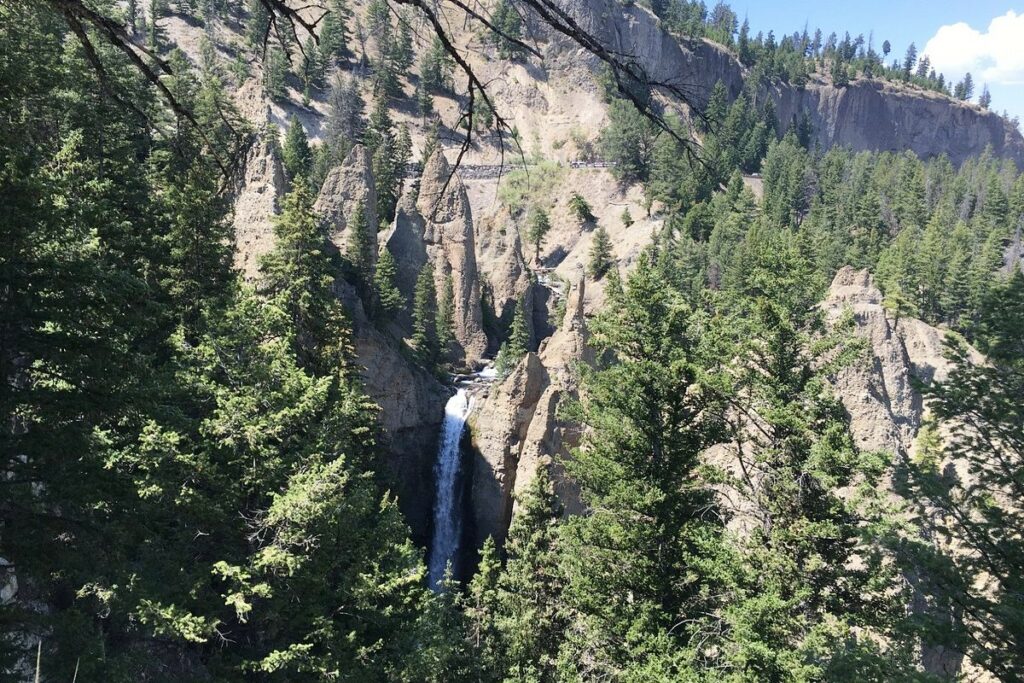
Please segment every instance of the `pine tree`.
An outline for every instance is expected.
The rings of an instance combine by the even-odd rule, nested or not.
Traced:
[[[368,225],[366,217],[365,207],[361,199],[355,206],[347,221],[348,239],[346,257],[351,266],[358,287],[364,299],[368,301],[374,279],[374,226]]]
[[[984,84],[979,99],[978,103],[981,108],[986,109],[990,109],[992,100],[991,94],[988,88],[987,84]]]
[[[613,258],[611,242],[607,232],[603,226],[599,226],[594,235],[590,251],[588,266],[588,273],[596,280],[600,280],[613,264]]]
[[[265,57],[264,48],[270,28],[270,17],[262,0],[247,0],[246,7],[248,14],[245,26],[247,42],[252,50]]]
[[[396,70],[401,73],[405,73],[409,70],[413,63],[414,57],[412,29],[411,24],[412,19],[409,15],[404,13],[399,15],[398,26],[398,35],[391,47],[390,53],[390,57],[394,62]]]
[[[505,544],[507,559],[505,569],[498,582],[498,629],[501,635],[506,680],[557,681],[557,663],[559,648],[568,623],[561,601],[562,580],[558,565],[559,544],[558,531],[563,507],[555,494],[546,466],[541,466],[528,485],[518,503]]]
[[[628,207],[625,207],[620,217],[624,227],[628,229],[634,224],[634,220],[630,212]]]
[[[334,76],[328,97],[329,109],[326,124],[326,141],[336,152],[335,156],[340,161],[354,145],[362,139],[366,124],[363,114],[364,104],[356,82],[353,78],[344,76],[339,73]]]
[[[577,219],[583,223],[589,223],[596,220],[594,216],[590,205],[579,193],[575,192],[570,196],[568,206],[570,211]]]
[[[453,66],[452,61],[441,41],[435,37],[428,50],[423,53],[419,66],[420,78],[420,84],[425,94],[444,93],[450,89]]]
[[[322,22],[320,37],[320,47],[327,66],[333,66],[348,57],[348,42],[349,38],[346,24],[350,14],[342,1],[334,1]]]
[[[417,111],[424,122],[434,111],[433,98],[423,83],[422,79],[416,84],[415,96],[417,107]]]
[[[493,538],[488,537],[480,551],[480,559],[476,572],[469,583],[464,601],[464,611],[466,619],[466,635],[477,680],[488,681],[503,681],[506,668],[503,635],[499,630],[500,596],[498,590],[498,583],[501,576],[501,564]]]
[[[421,362],[425,365],[432,368],[437,360],[439,352],[439,345],[436,325],[437,315],[437,306],[433,267],[428,263],[422,269],[417,278],[414,295],[412,343]]]
[[[298,117],[293,116],[290,120],[282,148],[282,163],[289,178],[293,183],[298,183],[308,179],[312,170],[313,157],[304,128]]]
[[[615,164],[611,172],[620,183],[627,184],[645,181],[649,175],[656,133],[652,123],[637,110],[632,103],[617,99],[609,107],[609,125],[601,134],[599,145],[602,154],[606,160]]]
[[[313,211],[313,196],[305,183],[300,183],[284,198],[282,212],[275,222],[276,248],[260,262],[266,288],[273,293],[276,303],[287,315],[295,331],[295,351],[303,365],[324,372],[338,363],[348,351],[349,343],[345,316],[331,288],[335,273],[327,253],[325,240]]]
[[[396,285],[397,269],[395,261],[389,249],[385,247],[380,253],[373,279],[374,289],[379,317],[385,320],[391,320],[404,308],[405,304],[404,298]]]
[[[528,242],[534,246],[536,259],[539,263],[540,260],[540,252],[541,246],[545,238],[551,227],[549,218],[547,212],[543,209],[538,207],[531,212],[527,234]]]
[[[454,284],[452,275],[449,271],[445,276],[443,289],[437,307],[437,317],[436,324],[438,344],[442,357],[446,357],[455,341],[455,305]]]
[[[286,78],[288,67],[288,62],[283,50],[274,44],[267,49],[263,65],[263,86],[267,96],[276,101],[284,100],[287,96]]]
[[[912,42],[908,47],[903,61],[902,68],[904,79],[909,79],[917,62],[917,50],[916,45]]]
[[[518,9],[508,0],[499,0],[492,15],[492,23],[497,29],[492,35],[492,40],[498,49],[499,59],[515,59],[522,54],[522,49],[514,41],[521,39],[521,18]]]
[[[597,350],[614,353],[615,362],[601,362],[595,370],[584,373],[581,401],[574,413],[584,427],[584,442],[565,465],[579,488],[589,514],[568,518],[560,535],[559,565],[565,581],[564,598],[571,619],[560,654],[559,666],[575,678],[592,680],[607,676],[653,680],[685,679],[681,648],[689,636],[680,622],[706,608],[702,559],[714,550],[718,533],[710,491],[697,470],[700,453],[721,437],[719,404],[701,372],[701,331],[693,314],[657,273],[647,253],[641,256],[624,289],[609,286],[609,305],[592,326]]]
[[[309,92],[321,89],[324,85],[326,64],[319,44],[311,37],[303,44],[302,55],[301,74],[305,90]]]
[[[501,378],[507,376],[511,371],[527,353],[529,349],[530,337],[526,321],[527,312],[525,296],[517,302],[513,311],[509,337],[501,346],[495,361],[496,374]]]

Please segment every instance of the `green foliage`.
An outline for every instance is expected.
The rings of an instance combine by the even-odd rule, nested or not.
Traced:
[[[585,426],[583,444],[566,463],[590,513],[566,520],[560,539],[563,550],[558,556],[565,583],[563,598],[571,618],[561,649],[559,665],[568,676],[587,680],[614,675],[675,679],[682,677],[680,649],[688,638],[685,626],[673,627],[689,615],[700,613],[707,603],[700,567],[718,537],[709,488],[702,487],[697,456],[722,435],[718,401],[704,384],[713,379],[702,371],[701,325],[698,316],[662,281],[646,253],[641,257],[623,289],[609,287],[610,304],[592,325],[597,349],[610,352],[595,370],[584,372],[580,404],[573,414]]]
[[[298,117],[292,116],[285,136],[281,151],[282,155],[282,164],[289,178],[294,184],[309,178],[313,164],[313,157],[304,128]]]
[[[552,188],[556,187],[564,175],[565,168],[551,162],[541,162],[524,169],[513,170],[502,178],[498,190],[498,200],[509,209],[510,215],[518,215],[532,206],[549,205]]]
[[[1024,510],[1019,493],[1024,476],[1024,421],[1020,399],[1024,386],[1022,343],[1024,323],[1020,301],[1024,290],[1024,279],[1018,271],[992,291],[981,321],[990,364],[975,365],[966,346],[952,337],[947,340],[948,356],[955,366],[945,381],[927,387],[935,418],[946,433],[925,445],[942,454],[927,453],[909,465],[909,481],[903,493],[916,503],[917,521],[928,534],[941,539],[955,539],[955,546],[944,544],[937,546],[920,541],[910,544],[904,559],[922,578],[920,588],[929,599],[922,628],[927,640],[965,654],[997,680],[1013,680],[1024,675],[1018,652],[1022,646],[1024,606],[1019,599],[1024,558]],[[961,463],[953,471],[946,463]]]
[[[358,385],[342,305],[331,289],[339,270],[312,215],[312,195],[302,183],[286,196],[257,292],[229,270],[226,206],[211,152],[229,143],[221,117],[232,117],[212,74],[177,69],[167,85],[182,94],[203,131],[161,124],[174,118],[118,51],[95,42],[112,88],[146,112],[145,118],[107,95],[81,48],[51,7],[35,3],[0,6],[0,21],[19,30],[0,32],[0,97],[9,116],[0,130],[0,197],[6,210],[0,259],[2,337],[0,407],[7,423],[0,435],[5,484],[3,512],[4,558],[17,565],[19,582],[55,608],[41,611],[17,601],[3,605],[5,654],[24,655],[21,633],[43,633],[42,669],[47,679],[124,682],[146,680],[327,680],[342,671],[354,680],[431,680],[452,670],[457,659],[442,608],[423,586],[424,570],[395,503],[372,472],[378,465],[376,410]]]
[[[303,47],[300,74],[306,93],[323,88],[326,74],[326,62],[319,45],[312,38],[308,38]]]
[[[452,87],[453,62],[439,38],[434,37],[428,50],[423,53],[419,66],[420,78],[420,86],[424,95],[449,93]]]
[[[377,195],[377,215],[383,225],[389,224],[393,218],[406,166],[411,158],[411,139],[407,128],[404,124],[396,133],[385,98],[378,97],[368,125],[364,134],[364,142],[371,152],[372,167]]]
[[[614,264],[611,241],[607,232],[602,225],[594,233],[594,234],[589,256],[587,271],[595,280],[601,279],[604,275]]]
[[[349,51],[348,46],[350,37],[346,26],[351,14],[343,0],[334,0],[329,8],[330,10],[321,23],[319,47],[327,66],[333,66],[347,57]]]
[[[436,287],[434,279],[434,270],[431,264],[427,263],[422,269],[417,278],[414,294],[413,317],[413,335],[411,340],[420,361],[428,367],[433,368],[437,361],[440,351],[437,327],[437,302]]]
[[[596,220],[592,212],[591,206],[579,193],[575,192],[570,197],[568,205],[570,212],[580,221],[584,223],[594,222]]]
[[[491,33],[491,40],[498,50],[499,58],[513,60],[522,56],[524,50],[514,42],[522,39],[522,20],[519,9],[509,0],[499,0],[491,16],[491,22],[495,29]]]
[[[323,370],[341,361],[349,351],[346,317],[332,291],[332,283],[338,272],[327,256],[326,243],[313,210],[313,196],[305,184],[299,184],[283,199],[283,210],[275,223],[276,248],[259,264],[267,287],[274,295],[275,304],[286,314],[295,332],[293,340],[296,354],[304,365]]]
[[[368,224],[364,203],[360,200],[355,206],[347,220],[348,242],[345,257],[354,275],[356,284],[365,300],[369,300],[374,280],[375,241],[375,227]]]
[[[534,208],[530,215],[527,230],[527,239],[534,247],[537,260],[540,261],[540,249],[545,238],[551,227],[550,220],[546,211],[541,208]]]
[[[397,272],[396,263],[389,249],[385,247],[381,252],[373,278],[373,287],[377,303],[378,316],[384,320],[391,320],[406,306],[405,301],[396,284]]]
[[[467,638],[476,674],[482,680],[558,681],[557,653],[567,621],[560,607],[561,581],[557,562],[560,504],[554,493],[546,468],[542,467],[534,476],[518,502],[518,511],[509,529],[505,545],[507,561],[503,572],[493,539],[488,538],[480,552],[480,562],[464,599],[464,609],[467,619]]]
[[[820,311],[812,305],[820,293],[810,264],[798,248],[781,238],[768,238],[758,245],[744,279],[743,293],[723,306],[729,313],[717,319],[730,346],[733,403],[743,406],[732,426],[734,447],[722,481],[746,532],[729,536],[725,557],[731,573],[725,604],[698,629],[703,632],[731,634],[720,642],[713,634],[705,646],[716,655],[708,665],[738,672],[737,680],[870,680],[881,671],[909,676],[913,669],[903,647],[884,650],[870,640],[858,638],[857,629],[868,628],[893,640],[899,639],[904,607],[910,596],[893,589],[898,584],[890,557],[878,550],[891,528],[894,511],[885,509],[876,493],[888,456],[859,453],[848,431],[843,407],[828,391],[827,377],[849,362],[857,362],[859,346],[846,338],[841,324],[824,335]]]
[[[508,339],[502,343],[495,361],[495,367],[498,377],[505,378],[509,373],[529,351],[530,336],[526,321],[527,311],[525,295],[517,303],[512,313],[512,319]]]
[[[263,63],[263,85],[265,93],[273,100],[278,101],[286,100],[287,94],[286,80],[288,69],[288,62],[284,52],[280,47],[272,44],[266,50]]]
[[[636,108],[631,102],[617,99],[611,102],[608,112],[609,120],[608,127],[602,132],[599,144],[600,151],[606,161],[614,163],[612,173],[618,181],[626,185],[647,180],[650,171],[657,129],[653,123],[640,112]]]
[[[270,26],[270,16],[261,0],[247,0],[246,7],[248,15],[245,27],[247,41],[251,49],[258,54],[265,56],[264,51]]]
[[[366,123],[363,115],[364,103],[355,79],[337,73],[334,77],[328,96],[329,111],[325,124],[325,143],[333,152],[332,156],[337,161],[341,161],[355,143],[361,140]]]
[[[630,212],[628,207],[625,207],[620,217],[624,227],[628,229],[634,224],[634,220]]]
[[[450,272],[445,275],[443,288],[437,307],[437,319],[436,323],[438,339],[438,344],[442,357],[447,357],[455,340],[455,305],[454,284],[452,275]]]

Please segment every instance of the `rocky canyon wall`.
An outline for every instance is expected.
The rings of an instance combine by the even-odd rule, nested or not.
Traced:
[[[838,88],[822,77],[814,77],[803,89],[783,82],[760,88],[761,94],[773,98],[782,131],[806,114],[813,126],[813,141],[825,149],[835,146],[849,146],[855,150],[890,151],[910,150],[925,158],[946,153],[956,165],[991,146],[994,152],[1024,166],[1024,140],[1019,129],[991,111],[918,88],[862,79]],[[612,50],[634,57],[652,80],[673,85],[699,105],[704,104],[716,82],[721,81],[734,98],[740,92],[749,73],[729,51],[711,41],[676,37],[661,28],[659,19],[644,8],[634,5],[626,7],[612,0],[566,0],[565,7],[578,22]],[[582,65],[597,74],[602,67],[600,60],[563,37],[554,37],[548,49],[552,64],[569,71]]]

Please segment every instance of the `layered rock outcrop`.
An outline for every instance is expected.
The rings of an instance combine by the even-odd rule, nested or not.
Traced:
[[[388,455],[384,460],[386,480],[391,483],[416,542],[427,544],[434,495],[433,470],[439,435],[449,392],[436,378],[404,357],[389,338],[366,322],[358,326],[354,340],[358,364],[367,394],[381,408],[378,414],[385,438],[384,446]]]
[[[447,278],[451,277],[453,300],[454,337],[459,348],[458,354],[469,366],[477,363],[487,350],[487,339],[483,329],[480,280],[477,268],[473,216],[463,185],[440,150],[433,154],[424,167],[417,192],[411,190],[403,196],[396,211],[395,221],[385,237],[384,243],[396,260],[398,287],[408,302],[412,301],[416,280],[423,266],[429,262],[434,268],[435,286],[439,301],[445,295]],[[405,316],[406,331],[411,323]]]
[[[586,324],[584,314],[584,282],[581,278],[570,292],[566,315],[561,327],[543,343],[538,353],[529,353],[502,382],[493,387],[469,421],[472,445],[469,488],[471,501],[471,547],[478,548],[489,537],[493,537],[499,545],[503,542],[513,515],[516,497],[530,482],[540,468],[549,467],[555,488],[568,514],[580,511],[578,492],[564,474],[564,463],[579,440],[579,428],[559,418],[558,409],[562,401],[574,395],[576,390],[572,366],[579,362],[592,362],[591,353],[586,344]]]
[[[916,436],[926,412],[925,402],[914,386],[913,378],[924,382],[945,380],[952,367],[944,355],[942,331],[919,320],[911,318],[896,319],[889,316],[883,305],[883,297],[868,271],[844,267],[836,275],[823,304],[827,319],[834,322],[849,312],[854,316],[855,334],[869,342],[866,356],[840,371],[834,382],[834,389],[850,416],[850,428],[859,448],[869,451],[887,451],[899,457],[912,454]],[[981,362],[981,355],[973,352],[974,361]]]
[[[849,146],[856,150],[899,151],[908,149],[925,158],[945,153],[957,164],[991,146],[995,153],[1024,166],[1024,138],[1017,128],[993,112],[928,91],[861,78],[845,87],[835,87],[825,79],[815,77],[803,88],[781,83],[761,91],[773,98],[782,130],[806,114],[813,127],[813,140],[825,149],[835,146]],[[581,25],[612,51],[633,56],[652,80],[674,86],[699,105],[704,104],[716,82],[722,81],[732,96],[738,95],[749,73],[726,48],[706,40],[689,40],[670,35],[650,11],[637,5],[623,6],[613,0],[567,0],[566,7]],[[563,37],[553,41],[548,53],[563,65],[582,63],[592,70],[601,69],[600,61]]]
[[[362,205],[368,234],[372,243],[372,256],[375,264],[378,248],[377,235],[379,222],[376,207],[377,198],[369,155],[363,145],[355,145],[340,165],[334,168],[327,174],[314,206],[314,211],[320,218],[324,232],[331,243],[342,253],[348,252],[351,231],[349,222],[358,205]]]
[[[235,247],[234,252],[234,266],[250,282],[259,278],[259,264],[262,257],[272,251],[274,244],[273,220],[279,209],[279,202],[285,191],[285,180],[281,162],[265,135],[259,135],[246,154],[243,164],[243,172],[235,189],[233,212],[233,220]]]

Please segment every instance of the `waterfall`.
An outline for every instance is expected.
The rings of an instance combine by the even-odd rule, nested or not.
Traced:
[[[435,479],[434,530],[429,559],[429,585],[436,590],[444,576],[447,565],[455,556],[458,549],[462,524],[459,492],[457,488],[460,465],[460,441],[465,423],[472,406],[472,400],[466,389],[460,389],[450,398],[445,407],[445,414],[435,467]]]

